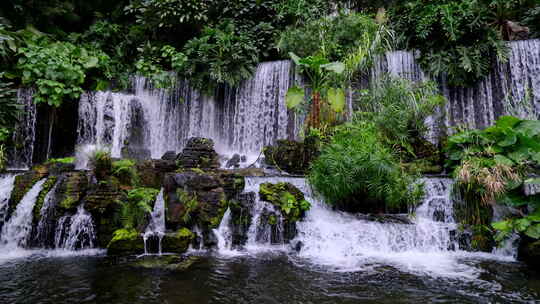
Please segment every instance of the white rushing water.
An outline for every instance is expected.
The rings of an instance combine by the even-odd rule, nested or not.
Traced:
[[[68,250],[70,251],[95,248],[96,232],[95,233],[94,223],[91,214],[85,210],[82,204],[78,206],[77,211],[74,215],[66,219],[58,221],[58,227],[64,228],[56,231],[60,234],[55,236],[55,240],[60,240],[57,244],[56,248]],[[66,224],[69,219],[69,226]]]
[[[161,189],[156,199],[153,210],[151,213],[151,218],[149,223],[143,235],[144,247],[145,254],[149,254],[147,247],[147,242],[150,237],[156,237],[158,240],[158,254],[161,255],[162,253],[162,240],[165,234],[166,227],[165,224],[165,210],[164,189]]]
[[[221,222],[218,228],[213,230],[214,235],[216,236],[217,242],[217,248],[219,253],[223,255],[230,255],[236,253],[232,248],[232,243],[231,220],[231,212],[229,207],[226,211],[224,214]]]
[[[15,127],[12,137],[13,143],[8,151],[8,168],[15,170],[26,170],[31,166],[32,162],[36,132],[35,128],[36,124],[37,113],[36,106],[32,99],[33,91],[32,89],[21,88],[17,92],[17,100],[21,108],[18,119],[19,123]]]
[[[56,203],[55,198],[56,192],[60,181],[57,181],[51,189],[46,195],[44,199],[43,204],[40,210],[40,219],[37,226],[37,230],[34,238],[38,243],[41,247],[45,247],[52,231],[54,228],[53,218],[54,216],[54,208]]]
[[[370,270],[375,267],[390,265],[404,271],[447,277],[477,278],[479,270],[466,261],[482,259],[513,260],[512,255],[501,251],[496,254],[476,253],[461,251],[454,237],[457,227],[453,217],[453,205],[450,194],[453,182],[447,178],[427,178],[420,180],[425,183],[426,196],[411,217],[412,224],[392,223],[384,223],[367,220],[359,216],[333,210],[327,205],[312,194],[310,187],[303,178],[271,177],[246,178],[246,191],[257,191],[260,184],[266,182],[289,182],[302,190],[306,198],[312,205],[304,220],[297,223],[298,235],[291,241],[291,245],[302,243],[299,252],[293,256],[303,261],[309,261],[317,265],[322,265],[338,271]],[[245,247],[235,253],[255,253],[278,250],[291,252],[290,247],[283,245],[271,245],[266,238],[261,238],[261,228],[257,221],[267,204],[257,200],[252,211],[253,220],[248,232],[248,241]],[[219,239],[226,239],[231,223],[230,217],[224,218],[217,232]],[[220,245],[219,249],[231,256],[231,247]]]
[[[0,177],[0,229],[3,224],[7,215],[9,200],[13,189],[16,176],[15,174],[5,174]]]
[[[259,64],[252,78],[241,83],[238,88],[221,87],[210,97],[191,88],[187,81],[178,81],[175,88],[170,90],[156,89],[143,77],[133,77],[131,93],[97,92],[84,94],[81,98],[79,108],[78,141],[79,146],[92,145],[99,147],[109,147],[114,157],[120,157],[126,143],[135,150],[148,149],[152,158],[160,158],[167,151],[181,152],[189,137],[204,137],[213,139],[219,153],[230,156],[237,153],[247,156],[246,163],[253,162],[259,154],[262,147],[282,138],[294,137],[299,127],[295,125],[295,117],[287,111],[284,100],[287,89],[291,86],[292,70],[290,61],[277,61]]]
[[[32,212],[38,196],[46,179],[42,179],[33,185],[33,186],[25,195],[19,203],[8,222],[6,222],[2,228],[2,232],[0,235],[0,243],[4,250],[13,250],[26,245],[32,226],[33,213]]]

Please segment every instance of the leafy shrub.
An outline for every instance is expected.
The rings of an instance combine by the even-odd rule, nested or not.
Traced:
[[[184,212],[181,219],[184,224],[190,224],[199,208],[199,202],[198,202],[196,193],[192,194],[188,193],[188,192],[181,189],[177,189],[177,194],[184,207]]]
[[[530,30],[531,34],[532,37],[539,38],[540,36],[540,5],[538,5],[534,8],[532,8],[525,14],[524,23],[524,24],[528,26]]]
[[[45,162],[48,164],[54,164],[58,163],[67,164],[71,164],[75,162],[75,157],[66,157],[64,158],[57,158],[49,159]]]
[[[357,103],[358,110],[355,114],[357,119],[368,121],[372,122],[383,136],[383,138],[388,146],[396,146],[401,150],[408,152],[411,156],[415,156],[415,149],[414,145],[417,140],[426,134],[427,128],[425,124],[426,118],[434,113],[437,107],[443,105],[445,101],[444,97],[439,94],[436,84],[432,82],[426,82],[414,83],[409,80],[387,76],[375,84],[372,89],[363,93]]]
[[[351,53],[355,52],[358,46],[368,40],[374,41],[377,35],[381,30],[381,25],[371,16],[359,13],[353,13],[349,14],[340,14],[335,17],[325,17],[311,21],[303,25],[290,27],[281,34],[278,44],[278,48],[282,54],[294,53],[301,57],[318,55],[322,55],[330,61],[339,61],[343,60]],[[386,50],[383,44],[373,44],[374,49],[369,49],[373,53],[382,52]]]
[[[230,85],[237,85],[241,81],[251,76],[254,68],[259,60],[259,51],[252,41],[256,40],[253,33],[238,30],[233,20],[223,20],[220,24],[205,27],[200,37],[194,38],[187,42],[183,50],[188,59],[185,74],[189,76],[195,86],[201,88],[207,87],[208,83],[226,83]]]
[[[497,120],[495,125],[484,130],[474,130],[464,131],[451,136],[445,149],[448,156],[447,167],[454,170],[454,175],[457,180],[456,191],[464,201],[466,210],[465,220],[471,224],[489,224],[490,217],[483,216],[484,210],[494,204],[499,203],[515,206],[523,206],[529,204],[534,204],[535,198],[522,196],[521,189],[527,175],[533,172],[540,163],[540,121],[528,120],[523,120],[510,116],[503,116]]]
[[[139,176],[136,168],[136,164],[133,160],[123,159],[122,160],[116,161],[112,163],[112,175],[118,178],[121,184],[131,186],[136,186],[139,182]]]
[[[300,220],[304,216],[305,212],[309,210],[311,206],[304,198],[304,194],[292,184],[283,182],[278,184],[266,183],[261,184],[259,190],[259,194],[262,200],[270,202],[278,208],[282,213],[282,214],[288,221],[293,222]]]
[[[159,192],[158,190],[151,188],[136,188],[127,192],[127,200],[123,202],[120,202],[121,207],[117,218],[125,229],[136,229],[140,231],[145,227],[148,214],[152,212],[152,206]]]
[[[102,180],[111,175],[112,169],[112,160],[110,152],[102,150],[96,150],[90,155],[89,162],[90,167],[94,172],[94,174],[98,180]]]
[[[362,121],[358,121],[339,127],[328,145],[323,148],[320,156],[313,164],[308,179],[316,191],[324,196],[327,203],[334,205],[360,209],[369,205],[375,205],[381,210],[386,206],[393,208],[415,203],[421,195],[421,185],[414,183],[415,178],[403,172],[398,161],[393,154],[391,149],[387,147],[381,142],[377,128],[373,123]]]
[[[444,0],[427,2],[420,0],[410,0],[396,3],[391,9],[391,17],[396,32],[401,34],[401,38],[406,47],[420,51],[419,62],[424,70],[435,76],[446,75],[450,84],[460,86],[469,85],[488,74],[489,70],[496,59],[505,62],[507,54],[507,48],[496,28],[492,25],[490,17],[491,9],[484,0]]]
[[[29,44],[18,51],[20,57],[17,64],[17,69],[21,75],[23,84],[32,86],[36,85],[37,90],[34,95],[34,102],[39,103],[46,103],[58,107],[66,98],[73,99],[78,98],[83,91],[82,86],[87,80],[87,75],[98,69],[107,79],[110,75],[107,70],[107,65],[109,58],[105,53],[97,50],[88,50],[82,47],[76,46],[67,42],[51,42],[42,38],[39,42]]]

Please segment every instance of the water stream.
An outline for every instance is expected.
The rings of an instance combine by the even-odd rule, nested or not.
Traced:
[[[145,255],[149,254],[148,247],[148,242],[151,237],[158,239],[158,249],[157,254],[162,255],[162,240],[165,234],[165,202],[164,198],[163,189],[161,189],[157,197],[155,202],[153,211],[151,213],[151,218],[149,223],[143,235],[144,247]]]

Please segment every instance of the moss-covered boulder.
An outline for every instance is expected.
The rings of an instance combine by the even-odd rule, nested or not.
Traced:
[[[311,162],[315,160],[319,154],[319,143],[317,138],[313,137],[308,137],[302,142],[298,142],[290,140],[278,140],[275,146],[268,146],[264,148],[265,162],[269,165],[275,167],[279,170],[292,174],[305,175],[310,167]]]
[[[123,255],[144,254],[144,242],[142,237],[140,233],[133,229],[119,229],[114,231],[112,239],[108,243],[106,247],[108,255]]]
[[[242,193],[238,195],[236,200],[229,201],[228,207],[230,208],[232,224],[232,241],[233,245],[241,245],[246,243],[248,239],[248,232],[252,222],[252,215],[251,211],[255,203],[256,196],[256,192],[250,192],[246,193]]]
[[[20,202],[21,200],[32,187],[35,183],[44,178],[48,175],[48,171],[44,170],[31,170],[17,176],[15,178],[13,190],[10,197],[8,208],[7,217],[9,218]]]
[[[89,185],[90,174],[88,172],[80,171],[71,172],[65,173],[64,172],[62,180],[58,186],[57,191],[57,197],[59,201],[58,206],[63,212],[68,211],[74,211],[83,197],[86,193],[88,189]]]
[[[269,183],[264,183],[260,185],[259,192],[260,199],[272,203],[282,214],[288,221],[293,222],[300,220],[305,215],[305,211],[309,210],[310,204],[306,201],[303,193],[295,186],[289,183],[284,182],[275,184]]]
[[[201,259],[197,256],[189,256],[172,254],[164,254],[166,255],[156,256],[155,255],[149,256],[144,256],[139,258],[130,264],[130,265],[134,267],[159,270],[174,271],[186,271]]]
[[[145,187],[158,188],[162,188],[163,179],[166,173],[176,172],[177,165],[175,160],[146,160],[137,162],[136,166],[139,176],[139,181],[141,186]]]
[[[41,217],[41,210],[44,204],[46,196],[51,190],[57,182],[58,178],[57,176],[50,176],[42,186],[42,188],[38,196],[35,204],[33,210],[33,221],[34,223],[38,223]]]
[[[180,228],[179,230],[173,233],[166,233],[163,238],[162,243],[162,251],[169,253],[182,253],[186,252],[190,244],[195,237],[195,236],[189,229],[185,228]]]

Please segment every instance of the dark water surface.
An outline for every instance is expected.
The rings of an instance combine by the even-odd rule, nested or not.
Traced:
[[[444,278],[406,273],[389,266],[375,266],[368,271],[344,272],[334,272],[327,269],[307,264],[300,264],[301,260],[282,254],[273,255],[243,256],[223,258],[205,254],[186,271],[171,271],[133,267],[131,264],[100,256],[46,257],[40,255],[6,261],[0,264],[0,303],[184,303],[188,304],[203,303],[418,303],[540,303],[540,274],[530,273],[521,263],[477,261],[475,266],[483,270],[478,279]]]

